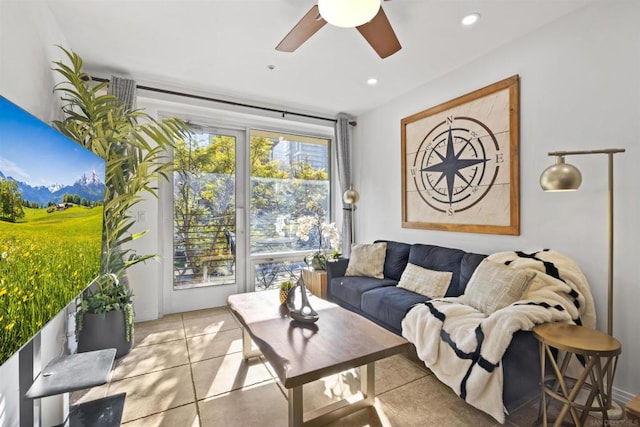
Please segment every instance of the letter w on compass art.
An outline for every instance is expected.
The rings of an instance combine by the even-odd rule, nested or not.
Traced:
[[[402,120],[402,227],[413,228],[519,235],[518,118],[518,75],[406,118]]]

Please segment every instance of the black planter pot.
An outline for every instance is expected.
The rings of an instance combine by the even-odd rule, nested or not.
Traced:
[[[109,311],[106,315],[101,314],[87,313],[83,313],[82,328],[78,335],[78,352],[85,352],[112,348],[116,348],[116,359],[125,355],[131,350],[133,343],[133,336],[130,342],[126,340],[125,312],[121,310]]]

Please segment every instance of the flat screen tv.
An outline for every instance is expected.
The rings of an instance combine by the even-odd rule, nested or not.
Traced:
[[[102,238],[105,161],[0,95],[0,366],[4,363],[86,288],[99,275]]]

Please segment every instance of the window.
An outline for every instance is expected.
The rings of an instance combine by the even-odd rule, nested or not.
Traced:
[[[178,143],[174,151],[173,212],[174,289],[233,284],[238,266],[254,270],[245,276],[254,279],[254,289],[267,289],[275,286],[293,274],[299,275],[305,255],[317,249],[319,244],[318,229],[308,230],[301,236],[301,219],[311,217],[327,223],[330,217],[330,139],[251,129],[247,138],[232,133],[196,128],[190,139]],[[246,262],[236,263],[237,238],[247,239],[239,247],[246,247]],[[236,166],[247,162],[237,162],[236,152],[248,152],[248,171],[237,171]],[[250,226],[243,238],[236,234],[236,219]],[[237,201],[248,200],[249,209],[236,209]],[[239,150],[237,144],[244,144],[245,138],[249,141],[246,149]],[[246,188],[237,188],[236,183],[247,182]],[[247,180],[236,180],[236,176],[248,176]],[[247,218],[236,218],[237,211]]]
[[[323,221],[328,221],[330,208],[329,161],[329,140],[259,131],[251,131],[251,210],[251,252],[255,253],[313,249],[319,237],[313,234],[309,240],[303,240],[296,235],[298,229],[297,218],[310,215],[319,215]]]
[[[301,269],[304,265],[303,257],[319,245],[319,235],[316,229],[301,233],[301,221],[305,217],[313,217],[323,222],[328,222],[330,215],[330,171],[329,140],[274,132],[252,131],[250,141],[251,176],[250,219],[250,249],[254,262],[255,290],[273,288],[293,274],[299,276]]]

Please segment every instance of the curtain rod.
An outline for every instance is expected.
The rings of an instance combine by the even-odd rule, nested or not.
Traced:
[[[287,115],[293,115],[308,118],[322,120],[337,123],[336,119],[289,111],[254,105],[232,101],[193,94],[158,88],[138,84],[135,86],[139,89],[154,92],[191,98],[208,101],[235,106],[262,110],[265,111],[280,113],[284,117]],[[109,79],[91,76],[89,76],[88,79],[100,82],[109,82]],[[351,120],[348,124],[355,126],[356,122]]]

